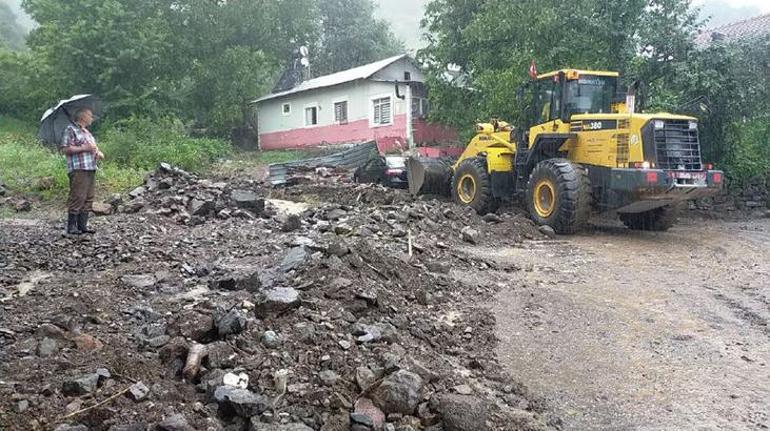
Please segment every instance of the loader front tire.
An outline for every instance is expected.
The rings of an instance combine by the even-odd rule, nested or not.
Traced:
[[[548,225],[556,232],[562,234],[572,234],[580,230],[587,224],[591,210],[591,187],[587,173],[584,168],[565,159],[558,158],[545,160],[536,165],[530,176],[527,191],[527,204],[532,219],[539,225]]]
[[[633,230],[656,231],[666,231],[675,223],[678,216],[681,212],[682,208],[681,204],[673,204],[640,213],[619,213],[619,218],[628,228]]]
[[[486,163],[486,159],[481,157],[475,157],[466,159],[460,163],[453,176],[451,182],[452,195],[455,201],[460,204],[472,207],[481,215],[496,211],[499,206],[499,200],[492,195],[492,190],[490,177],[487,171]]]

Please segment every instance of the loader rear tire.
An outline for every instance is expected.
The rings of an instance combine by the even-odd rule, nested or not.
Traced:
[[[591,187],[586,170],[582,167],[565,159],[558,158],[543,161],[536,165],[530,176],[527,191],[527,204],[532,219],[539,225],[548,225],[556,232],[562,234],[572,234],[584,228],[590,216],[591,208]]]
[[[633,230],[656,231],[666,231],[675,223],[678,216],[681,212],[682,206],[678,204],[673,204],[640,213],[619,213],[619,218],[628,228]]]
[[[481,157],[474,157],[462,161],[452,177],[451,184],[452,195],[455,201],[460,204],[472,207],[481,215],[496,211],[499,206],[499,200],[492,195],[492,190],[490,177],[487,171],[486,159]]]

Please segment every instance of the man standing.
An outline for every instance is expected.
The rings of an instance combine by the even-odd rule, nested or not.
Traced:
[[[76,235],[96,232],[88,227],[88,219],[93,203],[95,183],[95,175],[97,167],[96,162],[104,157],[97,147],[94,138],[87,128],[94,122],[93,112],[87,108],[80,108],[75,111],[73,118],[73,123],[66,128],[63,134],[61,150],[66,156],[69,181],[70,186],[68,202],[68,212],[67,233]]]

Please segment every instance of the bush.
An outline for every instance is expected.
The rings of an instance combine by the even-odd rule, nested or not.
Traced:
[[[134,118],[106,127],[103,133],[97,133],[98,145],[107,158],[100,163],[97,175],[97,194],[102,195],[125,191],[141,183],[144,172],[155,169],[159,162],[167,162],[191,171],[200,171],[210,166],[212,162],[230,153],[231,147],[227,142],[216,139],[190,138],[184,134],[181,124],[172,120],[163,120],[157,123],[141,118]],[[69,192],[65,156],[38,143],[34,137],[33,128],[21,121],[4,118],[0,130],[0,180],[15,192],[37,196],[44,199],[62,198]]]
[[[113,161],[123,167],[144,170],[154,169],[159,162],[167,162],[187,170],[200,172],[218,159],[228,155],[232,150],[231,144],[223,140],[206,138],[192,138],[186,135],[182,123],[172,119],[165,119],[155,122],[146,118],[134,117],[107,126],[98,145],[109,161]]]
[[[728,135],[731,141],[730,152],[725,163],[725,167],[731,178],[740,184],[758,177],[767,176],[770,172],[770,115],[763,115],[750,120],[734,122],[730,127]]]

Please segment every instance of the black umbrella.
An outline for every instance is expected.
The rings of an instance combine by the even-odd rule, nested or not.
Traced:
[[[60,146],[63,133],[67,126],[73,122],[72,117],[77,109],[82,108],[88,108],[96,115],[100,114],[100,103],[97,97],[93,95],[88,94],[84,95],[78,95],[66,100],[62,100],[54,107],[47,110],[43,115],[40,121],[40,126],[38,136],[39,140],[50,146],[57,148]]]

